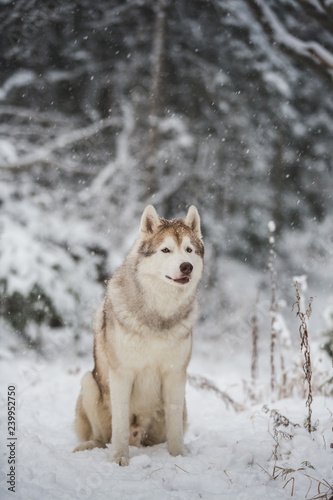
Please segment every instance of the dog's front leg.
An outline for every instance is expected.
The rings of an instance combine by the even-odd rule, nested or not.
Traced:
[[[183,416],[186,379],[186,373],[178,372],[170,372],[163,375],[163,395],[166,420],[166,427],[168,451],[171,455],[176,456],[183,453]]]
[[[120,372],[116,371],[110,371],[109,377],[110,383],[111,400],[112,422],[112,438],[113,452],[112,461],[117,463],[122,466],[125,466],[129,464],[129,406],[134,377],[133,373],[125,371]]]

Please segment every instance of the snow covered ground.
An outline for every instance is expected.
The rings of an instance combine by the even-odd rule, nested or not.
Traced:
[[[1,397],[3,404],[7,402],[7,386],[16,384],[17,441],[16,454],[16,493],[8,491],[7,476],[9,472],[7,438],[7,404],[1,405],[0,499],[12,498],[25,500],[124,499],[160,500],[175,499],[199,499],[244,500],[302,498],[310,499],[328,491],[326,481],[332,485],[332,398],[315,395],[313,405],[313,422],[318,422],[316,431],[311,436],[302,426],[306,415],[305,400],[297,396],[272,402],[269,396],[263,396],[260,402],[252,402],[243,389],[243,380],[248,377],[249,356],[247,347],[236,352],[230,349],[223,352],[223,342],[213,349],[211,342],[197,339],[189,374],[210,377],[214,384],[246,407],[238,413],[212,390],[198,389],[188,384],[187,390],[189,428],[185,438],[186,456],[170,457],[165,444],[147,448],[130,448],[130,466],[123,468],[110,462],[110,450],[97,449],[73,454],[72,450],[77,443],[73,430],[74,409],[82,374],[92,367],[92,358],[74,358],[70,353],[64,354],[56,361],[45,362],[35,354],[29,353],[19,357],[7,351],[2,352],[0,365]],[[288,426],[275,425],[273,409],[291,420]],[[264,375],[258,383],[266,390],[268,377]]]
[[[288,329],[293,320],[290,351],[284,352],[289,381],[288,398],[272,397],[269,390],[269,353],[270,293],[269,286],[263,289],[257,309],[260,329],[259,375],[256,387],[252,389],[250,381],[251,345],[251,317],[258,285],[263,279],[260,272],[231,259],[222,261],[221,274],[216,275],[217,284],[223,283],[223,293],[216,287],[201,301],[203,318],[196,328],[194,354],[189,369],[189,374],[208,378],[219,389],[226,392],[245,408],[238,412],[222,400],[219,393],[208,387],[199,389],[188,383],[187,390],[189,428],[185,438],[186,456],[173,458],[169,455],[165,444],[148,448],[130,448],[130,466],[123,469],[110,462],[110,450],[99,449],[72,454],[77,441],[73,431],[74,409],[83,373],[92,367],[92,355],[78,357],[76,352],[91,353],[91,337],[87,331],[84,314],[89,317],[88,304],[92,307],[100,298],[102,287],[96,284],[95,256],[87,264],[89,227],[84,224],[62,225],[55,216],[48,219],[47,226],[30,205],[18,203],[15,198],[7,205],[12,221],[19,214],[23,221],[30,220],[26,234],[15,224],[7,224],[7,250],[2,261],[8,271],[4,274],[17,291],[21,291],[33,270],[39,281],[45,280],[45,290],[54,291],[56,306],[72,313],[67,330],[32,324],[30,333],[43,338],[43,349],[49,361],[33,352],[17,349],[18,338],[1,324],[0,379],[0,416],[1,434],[0,457],[0,499],[13,498],[25,500],[86,499],[190,499],[194,498],[231,500],[246,499],[313,499],[329,491],[329,484],[333,484],[332,463],[332,398],[319,393],[320,386],[330,377],[331,366],[327,354],[319,350],[320,332],[333,329],[332,283],[331,241],[323,236],[331,234],[329,224],[318,227],[318,248],[311,243],[309,230],[298,243],[291,240],[292,256],[305,262],[312,281],[309,293],[315,297],[310,332],[314,390],[313,417],[317,430],[310,436],[303,426],[306,415],[303,375],[299,359],[298,328],[294,315],[290,322],[291,294],[280,293],[287,301]],[[7,423],[7,390],[10,385],[16,385],[16,404],[17,440],[15,444],[15,493],[8,490],[7,475],[10,471],[10,453]],[[68,243],[45,253],[37,244],[52,241],[52,232]],[[81,308],[76,311],[67,289],[82,296]],[[62,266],[43,265],[39,255],[57,258]],[[279,336],[283,342],[287,329],[280,320]],[[12,256],[21,248],[28,248],[14,259],[17,267],[12,267]],[[325,265],[310,254],[314,250],[325,259]],[[66,252],[68,246],[77,257],[72,262]],[[326,325],[319,325],[320,317],[326,311]],[[29,255],[39,260],[39,268],[33,268],[34,259],[28,260]],[[75,347],[73,340],[78,332],[81,336]],[[284,289],[292,287],[290,279]],[[53,284],[60,283],[61,290]]]

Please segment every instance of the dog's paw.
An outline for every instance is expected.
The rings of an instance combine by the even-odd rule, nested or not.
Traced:
[[[84,448],[80,445],[76,446],[72,451],[72,453],[75,453],[80,451],[84,451],[86,448]]]
[[[129,458],[125,456],[115,456],[112,458],[112,462],[116,463],[121,466],[128,466],[129,464]]]
[[[180,455],[185,456],[183,444],[176,443],[178,444],[168,444],[168,450],[171,456],[178,456]]]
[[[95,448],[104,448],[105,446],[105,444],[99,441],[93,440],[88,440],[90,441],[85,441],[79,444],[73,451],[73,453],[80,451],[91,450]]]
[[[88,441],[80,443],[78,446],[77,446],[74,448],[73,453],[80,451],[90,450],[94,448],[95,447],[95,443],[92,441]]]

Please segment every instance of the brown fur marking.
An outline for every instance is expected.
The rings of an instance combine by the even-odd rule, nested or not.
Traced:
[[[174,219],[170,221],[162,218],[160,220],[160,224],[152,236],[146,239],[139,248],[139,254],[148,257],[155,253],[167,235],[173,238],[178,246],[180,246],[184,236],[188,236],[194,248],[196,253],[202,257],[204,256],[204,246],[200,239],[193,236],[191,229],[185,224],[184,220],[180,219]]]

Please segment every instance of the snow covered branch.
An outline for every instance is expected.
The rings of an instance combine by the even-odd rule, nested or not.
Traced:
[[[130,165],[133,160],[129,154],[129,148],[130,138],[135,126],[135,122],[133,112],[130,106],[124,103],[122,107],[123,115],[123,128],[117,137],[116,146],[116,156],[115,161],[108,163],[99,173],[93,181],[90,187],[89,192],[83,193],[82,198],[88,198],[99,193],[107,183],[117,168],[123,169],[127,166]]]
[[[297,2],[304,11],[311,17],[316,19],[322,26],[326,30],[330,33],[333,33],[333,25],[332,21],[333,9],[333,4],[328,0],[297,0]]]
[[[56,112],[37,111],[30,108],[24,108],[20,106],[4,105],[0,107],[0,116],[5,115],[23,118],[26,118],[35,122],[48,122],[54,124],[64,124],[64,116]]]
[[[100,121],[83,128],[62,134],[44,145],[35,152],[26,155],[17,161],[4,165],[0,165],[0,169],[5,170],[27,170],[29,169],[38,163],[42,163],[47,165],[51,165],[55,163],[53,156],[53,153],[57,150],[62,149],[68,146],[82,141],[87,140],[107,128],[118,125],[119,121],[119,117],[112,117]]]
[[[301,57],[309,60],[324,67],[324,69],[328,70],[331,79],[333,79],[333,54],[318,43],[314,41],[304,41],[289,33],[272,10],[270,8],[264,0],[249,0],[250,4],[258,11],[261,18],[277,43],[293,53]]]

